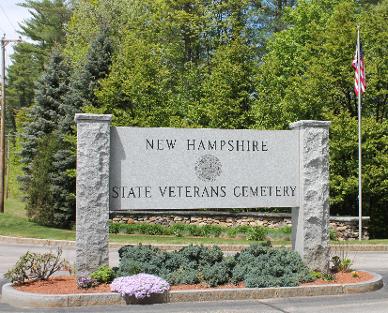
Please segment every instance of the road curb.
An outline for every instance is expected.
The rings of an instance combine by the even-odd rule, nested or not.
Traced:
[[[13,237],[15,236],[5,236],[1,235],[0,238],[0,243],[18,244],[35,245],[53,247],[51,246],[72,247],[76,246],[74,241],[66,240],[41,239],[35,238]]]
[[[40,239],[36,238],[26,238],[22,237],[6,236],[0,235],[0,242],[12,244],[16,244],[37,245],[41,246],[54,247],[58,246],[63,247],[75,247],[75,241],[67,240]],[[341,244],[336,244],[330,245],[331,249],[335,251],[344,251],[377,252],[383,252],[388,251],[388,244],[367,244],[363,245],[359,244],[348,244],[345,242]],[[249,242],[248,244],[216,244],[224,251],[240,251],[250,246]],[[143,243],[157,247],[163,250],[176,250],[188,245],[186,244],[167,244],[147,243]],[[108,244],[112,248],[119,248],[126,244],[124,243],[120,243],[112,242]],[[204,246],[212,246],[215,244],[204,244]]]
[[[211,301],[234,300],[246,300],[308,296],[339,295],[369,292],[379,289],[383,286],[383,282],[382,278],[379,274],[368,272],[373,275],[373,279],[367,282],[351,284],[339,284],[293,287],[267,288],[242,288],[220,289],[212,289],[173,291],[157,299],[159,303],[198,302]],[[5,284],[2,289],[2,302],[15,307],[24,308],[31,308],[38,307],[42,308],[57,307],[71,307],[101,305],[121,305],[137,303],[134,299],[125,299],[116,293],[97,293],[81,294],[59,295],[50,295],[31,293],[19,291],[13,288],[11,284]],[[152,300],[147,303],[155,303]]]
[[[28,238],[20,237],[6,236],[0,235],[0,243],[17,244],[33,245],[37,245],[45,247],[56,247],[58,246],[63,247],[67,247],[71,248],[75,247],[75,241],[65,240],[40,239],[36,238]],[[145,245],[151,245],[159,248],[162,250],[177,250],[188,245],[186,244],[168,244],[146,243],[142,243]],[[227,251],[240,251],[250,246],[248,244],[235,244],[231,245],[225,244],[217,244],[222,250]],[[110,242],[109,245],[110,248],[119,248],[129,243],[124,243]],[[211,247],[215,244],[202,244],[205,246]]]

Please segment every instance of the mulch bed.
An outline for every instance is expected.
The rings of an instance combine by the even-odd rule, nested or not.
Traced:
[[[73,276],[54,276],[45,281],[38,281],[14,286],[17,290],[26,292],[46,294],[65,294],[88,293],[98,293],[111,292],[109,285],[103,284],[93,288],[84,289],[77,287],[75,277]],[[335,274],[335,280],[331,281],[326,281],[319,279],[313,282],[301,284],[304,286],[331,284],[358,283],[371,280],[374,276],[366,272],[357,271],[358,277],[353,277],[352,273],[339,273]],[[195,284],[193,285],[180,285],[172,286],[170,290],[193,290],[209,288],[206,284]],[[237,285],[230,284],[222,285],[212,289],[229,288],[245,288],[244,282]]]
[[[335,274],[335,279],[331,281],[326,281],[322,279],[319,279],[312,282],[302,284],[302,286],[320,285],[329,284],[343,284],[356,283],[365,282],[371,280],[374,276],[371,274],[367,272],[358,271],[356,272],[358,276],[359,277],[353,277],[353,274],[350,272],[345,273],[341,272]]]

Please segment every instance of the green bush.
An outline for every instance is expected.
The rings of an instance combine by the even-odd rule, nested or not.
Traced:
[[[352,261],[350,258],[346,257],[333,256],[331,260],[332,264],[333,262],[332,271],[335,272],[350,272],[351,270]]]
[[[182,237],[187,234],[186,230],[187,228],[185,224],[175,223],[177,224],[173,224],[170,228],[171,229],[171,233],[178,237]]]
[[[167,273],[163,276],[162,277],[166,279],[171,285],[184,284],[195,284],[200,282],[200,272],[197,271],[199,270],[189,268],[187,267],[182,267],[175,270],[177,271]]]
[[[332,281],[336,278],[335,277],[333,274],[329,273],[323,273],[322,275],[322,279],[326,281]]]
[[[116,223],[109,223],[109,232],[115,234],[119,233],[120,228],[120,224]]]
[[[224,230],[224,228],[220,226],[214,225],[204,225],[202,229],[203,229],[203,235],[206,237],[220,237],[220,236]]]
[[[152,247],[148,245],[142,246],[144,245],[135,246],[129,245],[121,248],[119,250],[120,263],[117,272],[117,276],[127,276],[137,274],[142,272],[151,274],[159,276],[160,271],[163,269],[163,265],[166,259],[166,253],[156,248]]]
[[[237,283],[244,281],[247,287],[294,286],[303,281],[310,281],[312,277],[298,254],[286,249],[274,249],[268,244],[255,244],[232,257],[224,257],[222,250],[218,246],[209,247],[189,245],[177,251],[167,252],[148,246],[124,246],[119,250],[120,262],[117,272],[119,276],[133,275],[142,272],[156,275],[165,279],[171,284],[191,284],[203,282],[212,287],[230,282]]]
[[[202,272],[203,276],[203,280],[210,286],[212,287],[224,284],[229,282],[230,280],[231,275],[233,267],[235,264],[233,257],[228,260],[228,259],[218,262],[212,265],[205,265],[203,268]]]
[[[324,275],[320,272],[316,271],[312,271],[311,273],[310,271],[310,275],[312,279],[313,280],[314,280],[322,278],[322,275]]]
[[[95,280],[99,283],[104,283],[106,284],[111,282],[115,277],[114,271],[108,266],[106,265],[102,265],[104,266],[101,266],[95,271],[91,274],[91,278]]]
[[[152,224],[142,223],[140,224],[133,224],[136,225],[138,228],[138,233],[142,234],[153,235],[164,235],[169,234],[169,233],[164,226],[157,224]]]
[[[234,284],[244,280],[247,287],[267,287],[296,286],[301,282],[311,280],[308,269],[303,263],[299,255],[295,252],[284,249],[274,249],[270,247],[266,247],[261,245],[252,245],[235,256],[236,260],[236,265],[233,270],[231,279]]]
[[[267,231],[264,227],[260,227],[258,226],[259,227],[254,227],[250,228],[247,234],[247,240],[256,241],[264,241],[266,237]]]
[[[209,271],[209,266],[214,266],[223,261],[223,253],[220,248],[215,246],[211,248],[207,248],[203,246],[199,246],[189,245],[177,251],[169,252],[165,252],[150,246],[124,246],[119,250],[120,262],[117,272],[117,276],[124,276],[136,274],[142,272],[156,275],[165,279],[172,284],[190,284],[197,283],[201,281],[205,281],[203,271],[205,267]],[[207,279],[211,280],[208,274]]]
[[[268,228],[259,226],[246,226],[248,225],[233,227],[225,227],[217,225],[208,225],[200,226],[200,225],[176,223],[170,226],[165,226],[157,224],[138,223],[134,224],[127,224],[109,223],[109,229],[110,233],[142,234],[147,235],[173,235],[179,237],[189,236],[198,237],[218,237],[222,236],[228,238],[242,237],[252,241],[264,241],[267,237],[267,235],[277,233],[281,234],[283,240],[289,240],[291,229],[290,227],[284,227],[277,229]]]
[[[336,241],[337,239],[337,234],[336,230],[330,227],[329,230],[329,239],[333,241]]]

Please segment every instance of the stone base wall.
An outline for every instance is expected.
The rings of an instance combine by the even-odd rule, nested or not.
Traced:
[[[207,225],[217,225],[227,227],[240,226],[244,225],[253,226],[263,226],[273,228],[288,226],[292,226],[291,219],[291,214],[283,213],[237,213],[233,214],[224,212],[202,211],[181,211],[177,212],[173,211],[134,211],[125,213],[117,212],[111,212],[111,218],[114,223],[123,223],[127,224],[142,223],[161,224],[159,225],[169,226],[176,223],[191,224],[202,226]],[[334,231],[338,240],[353,240],[358,239],[358,217],[330,217],[330,230]],[[368,240],[369,236],[368,229],[369,217],[363,217],[363,238]]]

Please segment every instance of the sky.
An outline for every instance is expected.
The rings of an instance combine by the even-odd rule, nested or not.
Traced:
[[[20,35],[16,32],[20,29],[19,24],[24,20],[30,18],[29,13],[27,9],[19,6],[16,4],[23,2],[23,0],[0,0],[0,32],[2,37],[5,32],[7,39],[17,39]],[[9,66],[10,62],[9,56],[13,53],[12,44],[8,44],[6,48],[6,66]]]

